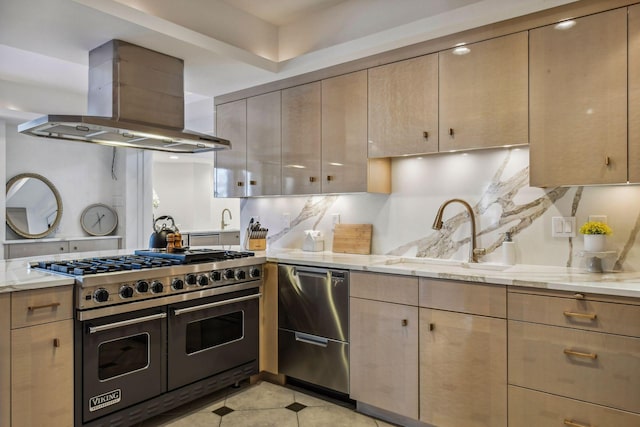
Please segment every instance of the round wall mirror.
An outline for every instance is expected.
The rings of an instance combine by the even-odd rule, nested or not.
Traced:
[[[42,238],[53,232],[60,222],[62,214],[62,204],[60,195],[54,185],[47,179],[41,175],[30,173],[26,173],[15,176],[8,181],[6,188],[6,220],[8,227],[21,237],[30,238]]]

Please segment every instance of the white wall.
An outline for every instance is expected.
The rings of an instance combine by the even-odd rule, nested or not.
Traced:
[[[18,174],[30,172],[39,174],[50,180],[57,188],[61,196],[63,207],[62,219],[56,232],[48,237],[70,237],[87,236],[80,224],[80,215],[87,206],[94,203],[105,203],[118,209],[121,221],[124,217],[124,190],[126,183],[124,154],[122,149],[117,149],[113,169],[116,179],[112,175],[113,148],[78,142],[60,141],[27,136],[17,133],[16,123],[11,122],[2,127],[6,133],[5,160],[5,181]],[[123,232],[124,221],[115,232]]]
[[[230,209],[232,216],[231,222],[225,215],[225,222],[229,225],[225,228],[238,229],[240,224],[240,214],[239,199],[214,199],[214,153],[204,153],[196,155],[189,155],[171,156],[164,153],[154,153],[153,170],[153,190],[157,195],[158,207],[153,209],[155,218],[164,215],[169,215],[173,217],[179,229],[183,232],[217,230],[221,229],[221,215],[224,208]],[[179,157],[174,160],[170,157]]]

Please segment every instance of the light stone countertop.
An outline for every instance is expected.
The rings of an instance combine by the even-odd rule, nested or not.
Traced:
[[[307,252],[297,249],[283,249],[267,251],[267,261],[273,262],[384,273],[497,284],[501,285],[529,287],[543,289],[590,293],[637,298],[640,297],[640,272],[590,273],[583,269],[552,266],[532,265],[520,265],[508,266],[492,263],[471,264],[463,261],[376,255],[358,255],[327,252]]]
[[[462,261],[403,257],[380,255],[359,255],[328,252],[306,252],[299,249],[281,249],[255,253],[259,263],[265,259],[272,262],[393,274],[446,279],[566,291],[592,293],[636,298],[640,297],[640,272],[600,273],[589,273],[582,269],[535,265],[524,265],[506,266],[490,263],[470,264]],[[126,255],[134,252],[130,249],[68,254],[49,255],[0,261],[0,293],[74,284],[73,278],[29,269],[28,262],[39,260],[76,259],[88,257]],[[235,250],[241,249],[234,245]]]

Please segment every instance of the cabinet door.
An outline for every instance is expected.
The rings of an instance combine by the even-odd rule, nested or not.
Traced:
[[[277,195],[281,194],[281,91],[276,91],[247,99],[247,196]]]
[[[12,338],[11,361],[12,359],[11,392],[12,426],[35,426],[66,427],[73,425],[73,377],[73,319],[17,329],[11,332]]]
[[[458,47],[439,53],[439,98],[440,102],[439,151],[445,151],[492,147],[528,143],[528,36],[526,31],[473,44]]]
[[[321,82],[316,82],[291,88],[282,91],[282,194],[286,195],[307,194],[316,194],[321,192],[320,171],[321,143]]]
[[[627,181],[627,9],[618,9],[574,20],[576,24],[553,25],[530,30],[530,185],[542,186],[621,183]]]
[[[364,70],[359,72],[336,77],[322,81],[322,158],[321,187],[323,193],[350,192],[358,192],[367,191],[367,74]]]
[[[0,427],[10,427],[10,411],[11,369],[10,361],[11,353],[10,343],[11,337],[10,331],[11,293],[0,293]]]
[[[233,102],[216,106],[216,133],[219,137],[227,139],[233,144],[230,150],[215,152],[215,196],[220,198],[241,197],[246,197],[246,180],[245,176],[247,140],[246,99]]]
[[[472,427],[476,426],[497,427],[507,425],[507,336],[506,320],[481,316],[420,308],[420,420],[433,425],[452,427]]]
[[[413,154],[433,153],[438,151],[438,72],[437,53],[368,69],[369,86],[368,97],[368,156],[372,158],[408,155]]]
[[[640,5],[637,5],[629,7],[628,24],[628,39],[629,68],[628,72],[629,96],[629,137],[628,141],[629,161],[628,182],[640,183]]]
[[[418,308],[409,306],[354,298],[350,298],[350,397],[361,402],[414,419],[418,419]]]

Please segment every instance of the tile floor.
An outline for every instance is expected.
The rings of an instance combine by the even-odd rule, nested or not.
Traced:
[[[263,381],[252,385],[241,386],[240,389],[228,388],[177,409],[144,422],[138,427],[280,427],[391,427],[393,425],[358,413],[346,405],[335,404],[312,396],[307,393]]]

